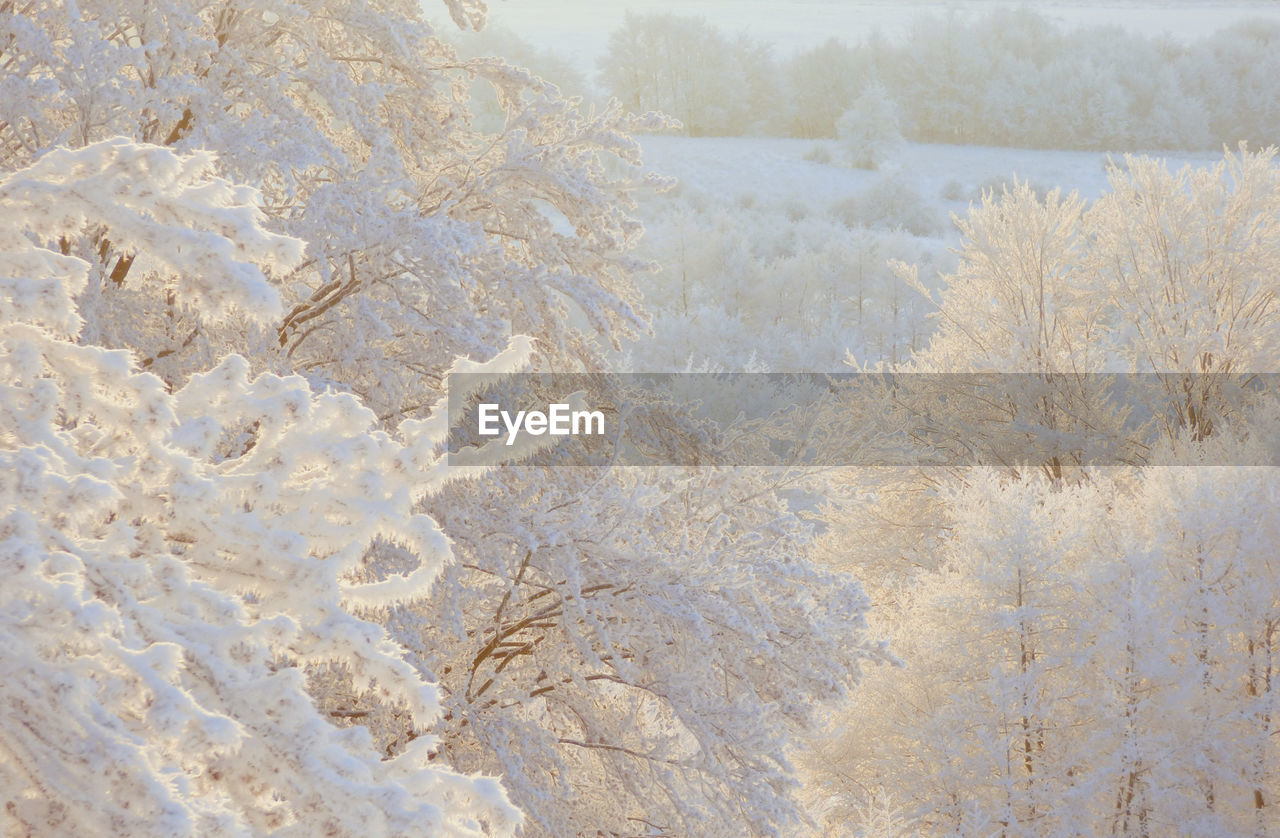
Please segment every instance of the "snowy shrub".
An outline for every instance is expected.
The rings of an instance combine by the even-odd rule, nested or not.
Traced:
[[[824,143],[818,143],[809,148],[802,157],[806,161],[824,165],[830,164],[833,159],[833,154],[829,145]]]
[[[1110,175],[1113,172],[1127,172],[1129,160],[1126,155],[1118,155],[1106,154],[1100,158],[1099,163],[1102,170]]]
[[[810,206],[806,202],[799,200],[790,200],[785,203],[784,210],[787,220],[794,223],[802,221],[809,217],[812,211]]]
[[[1016,174],[1011,178],[997,176],[991,177],[976,185],[967,197],[972,202],[981,203],[989,196],[997,197],[1025,186],[1036,199],[1043,202],[1052,190],[1042,184],[1020,181]]]
[[[861,227],[904,230],[918,236],[931,236],[939,234],[943,228],[936,209],[922,197],[906,177],[899,172],[892,172],[879,177],[860,193],[831,205],[830,212],[849,228]]]
[[[868,87],[838,120],[835,125],[839,148],[847,165],[862,169],[878,169],[899,150],[903,143],[896,105],[882,85],[877,83]]]
[[[920,263],[928,285],[947,256],[941,242],[919,239],[907,232],[857,227],[851,229],[831,216],[789,203],[758,205],[750,211],[703,208],[707,202],[692,200],[697,193],[687,193],[675,202],[645,203],[653,218],[639,253],[662,265],[659,271],[640,280],[660,339],[626,344],[626,369],[683,371],[688,362],[739,371],[757,362],[772,370],[842,369],[848,352],[866,362],[905,358],[910,348],[919,347],[930,328],[925,321],[926,301],[895,278],[887,263],[894,258]]]
[[[949,179],[943,186],[940,192],[940,196],[945,200],[952,201],[961,201],[971,199],[971,192],[967,189],[963,183],[956,179]]]

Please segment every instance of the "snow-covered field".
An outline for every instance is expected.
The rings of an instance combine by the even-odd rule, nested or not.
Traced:
[[[646,163],[654,172],[678,178],[683,190],[701,192],[706,200],[728,206],[746,200],[755,203],[803,202],[818,209],[858,193],[886,174],[882,171],[870,171],[805,160],[806,153],[828,144],[819,141],[785,138],[699,138],[651,136],[642,139]],[[909,143],[885,170],[898,172],[921,196],[932,201],[944,212],[965,212],[970,200],[979,198],[983,187],[1015,178],[1046,189],[1060,187],[1065,192],[1076,191],[1091,201],[1107,188],[1106,153],[1078,151],[1054,151]],[[1220,153],[1197,152],[1193,153],[1157,153],[1173,170],[1187,164],[1199,166],[1220,158]],[[1118,151],[1112,155],[1118,161],[1123,155]]]

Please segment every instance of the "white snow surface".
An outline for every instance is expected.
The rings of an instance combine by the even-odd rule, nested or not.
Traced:
[[[979,200],[983,185],[995,185],[1004,180],[1029,180],[1033,186],[1079,192],[1086,200],[1094,200],[1106,190],[1108,153],[908,143],[890,164],[880,171],[854,169],[831,163],[810,162],[803,157],[817,146],[835,147],[830,141],[783,138],[695,138],[651,135],[641,138],[646,164],[653,172],[678,178],[681,190],[701,192],[713,203],[731,204],[745,200],[769,205],[795,200],[816,209],[855,195],[895,168],[928,200],[947,212],[966,213],[970,200]],[[1175,170],[1185,165],[1201,166],[1222,158],[1219,152],[1149,152]],[[954,181],[966,197],[949,199],[943,194]],[[1125,154],[1117,150],[1109,155],[1119,163]]]

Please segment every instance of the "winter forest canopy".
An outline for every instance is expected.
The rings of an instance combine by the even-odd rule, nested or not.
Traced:
[[[892,104],[904,135],[912,141],[1064,149],[1214,149],[1244,141],[1264,144],[1280,133],[1280,111],[1274,97],[1274,79],[1279,71],[1280,20],[1251,18],[1186,42],[1101,23],[1076,29],[1064,29],[1033,8],[996,8],[980,15],[939,14],[915,16],[904,38],[892,42],[876,31],[850,43],[833,33],[825,42],[792,54],[775,56],[767,43],[728,33],[704,19],[668,14],[630,15],[610,37],[598,77],[603,88],[633,110],[658,109],[679,118],[688,135],[764,135],[812,138],[837,136],[840,116],[855,106],[869,88]]]
[[[841,38],[785,54],[720,22],[668,14],[630,15],[603,43],[597,76],[516,33],[490,30],[477,0],[0,0],[0,727],[0,834],[22,836],[306,836],[1279,835],[1280,477],[1280,459],[1280,397],[1233,382],[1280,371],[1280,23],[1245,19],[1181,42],[1122,27],[1067,28],[1030,9],[922,16],[898,37]],[[713,434],[691,393],[658,400],[617,391],[606,370],[730,373],[851,369],[899,372],[908,383],[879,406],[837,391],[805,418],[818,465],[564,468],[554,445],[476,447],[466,467],[445,456],[460,373],[595,373],[586,395],[627,403],[627,419],[659,453],[760,445],[758,424]],[[847,467],[842,446],[895,446],[924,455],[956,443],[984,454],[985,467]],[[1017,373],[1034,394],[1032,411],[947,388],[947,373]],[[1157,402],[1140,418],[1097,382],[1128,372],[1154,376]],[[1114,440],[1137,420],[1148,434],[1106,467],[1089,465],[1072,438]],[[750,410],[799,409],[787,393],[760,383]],[[837,417],[860,420],[858,439],[824,437]],[[1066,455],[1036,456],[1041,440],[1066,441]]]

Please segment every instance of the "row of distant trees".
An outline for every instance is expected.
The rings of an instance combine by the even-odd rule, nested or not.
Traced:
[[[1280,103],[1274,80],[1280,77],[1280,26],[1264,20],[1244,21],[1188,44],[1150,38],[1114,26],[1066,30],[1031,10],[999,10],[975,19],[956,15],[921,17],[902,41],[892,43],[876,35],[851,45],[833,37],[824,44],[783,60],[773,56],[768,45],[743,36],[730,37],[702,19],[672,15],[630,15],[612,36],[598,76],[601,86],[632,110],[662,110],[681,120],[689,136],[760,134],[811,138],[836,137],[838,120],[870,86],[881,85],[899,109],[903,133],[913,141],[1051,148],[1213,148],[1242,141],[1264,144],[1280,139]]]

